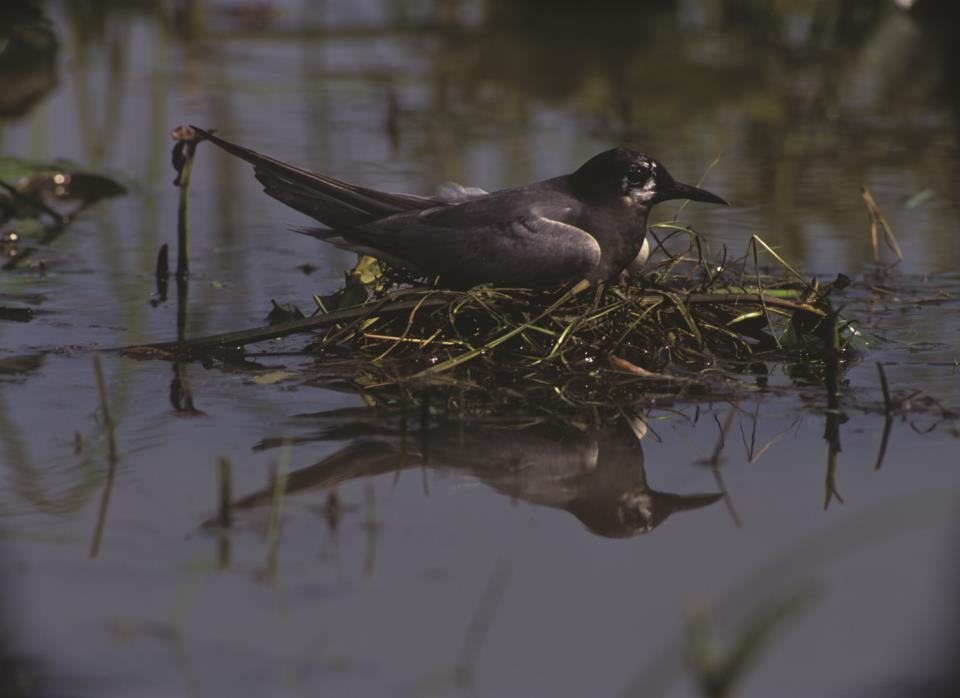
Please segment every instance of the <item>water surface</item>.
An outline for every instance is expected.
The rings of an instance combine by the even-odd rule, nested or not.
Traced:
[[[558,2],[550,14],[509,2],[278,3],[188,3],[168,12],[149,3],[45,4],[58,43],[51,59],[23,64],[2,79],[41,86],[32,102],[0,117],[3,155],[46,161],[63,158],[121,177],[131,192],[88,210],[32,264],[0,275],[2,305],[34,309],[31,322],[0,321],[0,357],[42,356],[20,372],[0,373],[0,501],[7,643],[43,684],[37,695],[160,696],[454,695],[696,695],[687,657],[690,614],[709,608],[722,647],[766,604],[799,594],[806,600],[745,674],[741,695],[876,695],[940,677],[955,616],[959,425],[942,411],[960,407],[960,248],[957,243],[958,106],[952,44],[941,41],[937,25],[882,3],[801,3],[790,13],[720,2],[608,3],[596,9]],[[650,405],[644,438],[603,429],[408,420],[369,409],[356,395],[289,381],[253,383],[254,372],[185,366],[198,415],[187,416],[170,404],[176,366],[101,354],[120,458],[105,507],[108,462],[90,351],[175,337],[177,304],[157,301],[153,273],[158,246],[175,242],[176,199],[167,133],[180,123],[196,123],[284,160],[365,185],[426,194],[448,179],[494,190],[566,172],[600,149],[623,143],[657,156],[679,179],[696,182],[718,156],[705,185],[736,204],[728,209],[690,205],[682,219],[737,256],[756,233],[808,274],[827,280],[842,271],[861,282],[843,298],[846,312],[884,340],[845,375],[841,419],[831,419],[821,387],[793,380],[778,366],[763,390],[730,402]],[[201,145],[191,185],[192,266],[185,330],[189,336],[259,325],[275,300],[312,309],[311,295],[336,289],[354,259],[287,230],[306,219],[262,194],[247,165]],[[279,543],[269,550],[269,495],[241,510],[227,541],[201,526],[216,513],[217,458],[231,460],[237,497],[263,491],[272,468],[291,474]],[[874,277],[862,185],[869,185],[899,237],[906,259],[891,276]],[[876,362],[883,362],[894,394],[916,408],[894,418],[881,460],[884,425]],[[303,357],[260,356],[267,369],[306,367]],[[277,354],[303,345],[292,337],[259,349]],[[729,424],[723,449],[713,459],[722,425]],[[823,437],[838,428],[840,452]]]

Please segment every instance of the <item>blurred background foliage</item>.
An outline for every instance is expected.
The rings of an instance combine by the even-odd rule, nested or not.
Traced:
[[[879,180],[879,194],[895,193],[899,203],[927,187],[954,210],[958,207],[956,137],[960,108],[956,4],[945,0],[610,0],[588,4],[559,0],[549,4],[503,0],[385,0],[361,4],[287,0],[222,3],[203,0],[50,2],[11,0],[4,4],[4,41],[0,59],[0,119],[19,120],[56,85],[58,42],[44,13],[57,17],[57,29],[69,39],[69,68],[122,85],[131,78],[155,83],[172,69],[180,90],[208,99],[209,123],[238,136],[262,126],[262,115],[285,121],[294,111],[288,91],[302,91],[312,128],[300,144],[318,169],[364,158],[422,163],[420,188],[430,188],[442,177],[465,180],[479,175],[469,163],[494,148],[501,165],[478,185],[504,186],[558,171],[610,142],[633,145],[681,169],[701,171],[714,155],[723,155],[715,175],[729,200],[752,207],[754,217],[742,219],[750,232],[762,231],[800,260],[807,258],[812,225],[858,230],[864,222],[857,195],[860,183]],[[355,112],[373,113],[384,155],[330,152],[346,145],[332,133],[354,127]],[[118,108],[124,91],[108,88],[91,112],[107,112],[108,123],[77,113],[86,141],[99,142]],[[265,74],[267,61],[285,46],[294,53],[282,74]],[[161,38],[151,58],[139,42],[145,22]],[[259,93],[259,103],[239,110],[231,93]],[[152,62],[150,75],[132,75],[131,63]],[[259,73],[252,66],[261,54],[267,59]]]

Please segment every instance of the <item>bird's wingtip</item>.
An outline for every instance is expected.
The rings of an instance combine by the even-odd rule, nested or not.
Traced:
[[[289,229],[294,232],[322,240],[329,240],[336,234],[334,230],[328,228],[309,226],[290,226]]]
[[[193,124],[188,124],[188,128],[194,131],[198,137],[197,140],[206,140],[210,138],[216,131],[216,129],[210,129],[202,128]]]

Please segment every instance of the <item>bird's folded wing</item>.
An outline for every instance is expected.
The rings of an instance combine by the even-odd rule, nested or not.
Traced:
[[[384,258],[430,276],[440,276],[442,284],[458,286],[471,286],[482,282],[519,287],[540,287],[556,285],[589,276],[600,261],[601,252],[597,240],[587,232],[573,225],[541,216],[525,216],[497,224],[455,226],[451,224],[440,225],[431,221],[429,215],[401,214],[354,229],[330,231],[312,231],[315,235],[341,247]]]
[[[439,202],[432,198],[406,194],[389,193],[354,185],[291,165],[225,140],[197,127],[191,127],[204,139],[213,143],[225,151],[254,165],[256,177],[264,186],[268,194],[288,205],[329,225],[354,225],[405,211],[418,210],[437,206]]]

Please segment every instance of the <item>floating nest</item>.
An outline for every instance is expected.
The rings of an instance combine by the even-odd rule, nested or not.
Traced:
[[[463,401],[479,395],[487,405],[494,394],[506,401],[547,402],[572,407],[620,405],[656,395],[702,399],[727,396],[747,383],[762,386],[772,363],[780,363],[821,383],[824,371],[835,373],[856,347],[861,334],[835,310],[830,297],[850,282],[843,276],[825,285],[805,278],[760,239],[754,237],[743,259],[710,264],[700,252],[699,238],[692,230],[669,223],[670,234],[687,233],[692,241],[686,253],[668,254],[654,270],[640,279],[628,276],[596,289],[585,284],[550,292],[510,288],[479,287],[465,292],[436,288],[365,258],[347,275],[344,287],[330,296],[316,297],[317,313],[308,319],[291,307],[275,306],[269,327],[130,349],[128,353],[181,359],[234,360],[245,355],[249,344],[305,331],[314,333],[301,352],[318,358],[306,377],[314,383],[382,394],[444,386]],[[762,250],[777,262],[770,268],[759,267],[758,252]]]

